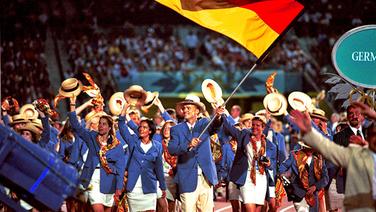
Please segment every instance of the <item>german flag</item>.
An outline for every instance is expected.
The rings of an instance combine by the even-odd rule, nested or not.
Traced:
[[[251,52],[258,58],[262,57],[277,38],[287,29],[289,25],[299,14],[303,10],[304,6],[295,0],[155,0],[158,2],[174,10],[189,19],[205,27],[223,34],[235,40]]]

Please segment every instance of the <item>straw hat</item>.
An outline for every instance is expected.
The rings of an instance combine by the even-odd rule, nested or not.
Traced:
[[[312,111],[312,99],[306,94],[302,92],[297,91],[290,93],[290,95],[288,97],[288,101],[291,107],[296,110],[301,111],[305,111],[307,107],[309,111]]]
[[[328,120],[325,115],[325,111],[322,110],[318,108],[313,108],[312,113],[310,113],[310,116],[313,117],[321,119],[326,121]]]
[[[195,105],[200,111],[200,113],[203,113],[205,111],[203,105],[203,104],[200,100],[200,98],[196,95],[192,94],[188,94],[185,99],[186,100],[180,101],[182,102],[177,103],[176,110],[179,115],[182,115],[182,110],[185,104],[186,105]]]
[[[104,115],[108,115],[103,111],[98,111],[100,112],[94,111],[92,111],[88,113],[85,117],[85,121],[86,123],[90,122],[93,118],[98,117],[100,117]]]
[[[36,119],[38,116],[39,115],[35,108],[32,104],[27,104],[23,105],[20,109],[20,114],[21,114],[27,119]]]
[[[146,92],[141,86],[137,85],[133,85],[128,88],[128,89],[124,91],[124,98],[128,103],[133,104],[140,103],[138,104],[143,105],[145,101],[147,96]]]
[[[243,122],[248,120],[252,120],[254,117],[254,115],[250,113],[246,113],[242,115],[240,119],[240,122]]]
[[[115,92],[111,97],[109,101],[109,109],[112,114],[116,116],[120,114],[123,108],[125,101],[124,97],[122,92]]]
[[[142,106],[142,110],[146,110],[150,108],[154,103],[157,98],[158,98],[159,94],[159,92],[153,92],[147,91],[147,95],[144,105]]]
[[[77,96],[80,94],[82,87],[82,83],[78,80],[75,78],[68,78],[61,83],[61,87],[59,89],[59,94],[62,96],[67,97],[69,98],[73,96]]]
[[[28,123],[30,121],[22,114],[15,114],[17,115],[13,115],[12,118],[12,122],[9,124],[12,126],[16,124],[24,123]]]
[[[202,84],[201,89],[202,87],[202,92],[206,100],[210,103],[216,103],[222,100],[222,91],[219,85],[213,80],[209,79],[205,79]]]
[[[252,120],[259,120],[262,121],[265,125],[266,123],[266,117],[261,115],[255,115]]]
[[[281,94],[277,93],[270,93],[264,97],[263,104],[265,108],[265,109],[269,111],[271,115],[278,116],[284,114],[287,110],[287,101],[285,97]]]
[[[263,109],[258,111],[254,114],[257,116],[262,116],[266,117],[266,111],[267,110]]]
[[[43,125],[41,119],[32,119],[31,121],[31,125],[32,124],[40,130],[43,131]]]
[[[39,141],[41,136],[41,134],[38,128],[33,125],[33,124],[29,122],[30,123],[26,123],[26,125],[21,127],[16,130],[21,133],[21,132],[26,130],[29,131],[35,135],[36,142],[37,141]]]

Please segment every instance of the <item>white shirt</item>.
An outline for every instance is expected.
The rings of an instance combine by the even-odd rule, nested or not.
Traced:
[[[306,163],[308,164],[309,167],[312,161],[312,156],[309,156]]]
[[[144,152],[146,153],[152,146],[152,142],[150,142],[146,144],[145,144],[142,142],[141,141],[141,145],[140,145]]]
[[[150,142],[147,144],[145,144],[141,142],[141,145],[140,145],[144,152],[146,153],[152,146],[152,142]],[[139,175],[134,188],[140,189],[141,188],[142,190],[142,187],[141,174]]]
[[[186,122],[186,123],[188,127],[192,134],[192,131],[196,123],[196,122],[191,125],[189,122]],[[202,173],[202,169],[200,168],[199,164],[197,164],[198,170],[198,175],[201,175]]]
[[[362,131],[362,127],[361,125],[358,129],[353,127],[350,125],[349,126],[352,131],[353,131],[354,135],[357,135],[357,131],[359,130],[362,138],[364,141],[364,136]]]
[[[187,125],[190,131],[191,130],[192,131],[196,123],[196,122],[191,125],[189,122],[186,122]]]
[[[248,163],[248,171],[250,171],[252,166],[253,156],[254,158],[253,151],[253,147],[251,142],[249,142],[246,146],[247,155]],[[257,149],[256,151],[258,152],[261,147],[261,141],[256,141],[256,145]],[[258,165],[256,162],[256,169],[258,172]],[[266,154],[266,150],[264,155],[265,156]]]

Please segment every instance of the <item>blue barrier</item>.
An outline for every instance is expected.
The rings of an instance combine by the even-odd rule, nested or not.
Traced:
[[[13,131],[6,127],[0,125],[0,174],[1,184],[15,191],[20,195],[22,199],[39,209],[48,209],[58,211],[66,198],[74,195],[79,183],[79,175],[75,168],[66,164],[56,155],[41,148],[37,145],[29,142]]]

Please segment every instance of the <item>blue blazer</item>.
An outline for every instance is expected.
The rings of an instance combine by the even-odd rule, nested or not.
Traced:
[[[207,126],[209,119],[205,118],[202,118],[197,120],[191,133],[186,122],[182,122],[170,129],[171,139],[168,145],[168,150],[171,155],[178,156],[177,173],[176,171],[175,180],[179,187],[179,192],[182,193],[192,192],[196,190],[198,178],[198,165],[202,170],[204,175],[211,185],[216,185],[218,182],[215,164],[213,160],[210,144],[210,135],[216,133],[222,121],[216,120],[203,135],[201,138],[201,142],[197,147],[190,150],[187,148],[193,138],[198,138],[203,129]]]
[[[83,157],[86,152],[88,148],[85,142],[81,139],[77,133],[74,133],[75,138],[75,142],[61,140],[60,148],[59,150],[59,154],[61,158],[64,158],[67,153],[69,156],[67,163],[73,165],[77,170],[81,170],[84,163],[85,162]]]
[[[133,190],[136,183],[141,174],[141,177],[143,193],[147,194],[150,193],[157,193],[157,180],[159,181],[159,185],[161,190],[166,190],[166,185],[164,177],[163,168],[163,163],[162,159],[163,149],[160,141],[156,141],[152,140],[152,147],[145,153],[141,147],[141,141],[138,135],[136,134],[131,135],[125,122],[125,116],[120,116],[118,122],[120,133],[124,140],[127,142],[130,152],[134,151],[133,152],[129,159],[130,161],[128,169],[128,174],[127,191],[130,192]]]
[[[251,133],[250,129],[246,129],[240,130],[234,127],[231,123],[231,119],[230,119],[224,115],[222,117],[224,121],[224,126],[236,140],[238,146],[234,161],[230,173],[230,181],[231,181],[240,186],[243,186],[245,183],[248,170],[248,162],[246,148],[250,140]],[[275,171],[276,167],[276,148],[274,144],[266,138],[266,156],[270,159],[271,165],[266,169]]]
[[[288,158],[281,164],[280,168],[280,172],[283,173],[288,172],[286,171],[291,170],[291,183],[294,189],[294,192],[298,197],[303,198],[305,197],[306,191],[302,186],[301,183],[299,176],[299,172],[298,170],[297,163],[293,155],[293,152],[291,152]],[[309,174],[309,186],[311,186],[315,185],[317,189],[314,193],[316,201],[316,204],[312,209],[315,209],[312,211],[318,211],[317,197],[318,191],[319,190],[325,187],[328,183],[329,179],[327,169],[327,167],[324,159],[323,161],[322,174],[320,180],[316,180],[315,176],[314,175],[314,169],[313,160],[312,160],[310,165]],[[310,206],[310,210],[311,212],[311,207]]]
[[[127,125],[137,136],[138,134],[138,126],[131,120],[130,119],[127,123]],[[173,120],[169,114],[165,111],[166,112],[161,113],[162,118],[166,121]],[[155,133],[153,136],[152,140],[158,141],[162,141],[162,136],[159,134]]]
[[[114,148],[108,151],[106,154],[107,161],[113,173],[107,174],[106,172],[100,164],[99,156],[99,152],[100,148],[96,141],[96,138],[98,133],[94,131],[90,131],[81,126],[78,121],[75,112],[69,112],[68,114],[71,125],[74,130],[82,139],[86,144],[89,150],[87,159],[85,162],[81,176],[81,180],[84,187],[88,186],[95,169],[99,166],[100,172],[100,192],[106,194],[110,194],[115,193],[115,190],[121,190],[123,187],[123,181],[125,166],[124,152],[122,148],[121,143]],[[112,143],[112,139],[108,139],[108,143]]]
[[[49,151],[49,152],[56,153],[55,148],[55,146],[51,140],[51,128],[49,123],[48,116],[44,117],[46,118],[41,118],[43,129],[41,136],[41,138],[38,143],[39,146]]]

